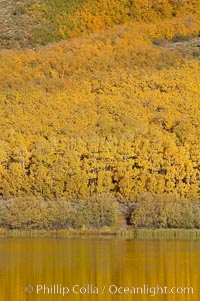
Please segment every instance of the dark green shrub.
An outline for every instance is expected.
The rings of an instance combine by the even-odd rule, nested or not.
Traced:
[[[177,34],[173,37],[172,41],[175,42],[181,42],[188,41],[192,39],[192,36],[190,35]]]
[[[64,229],[72,227],[72,225],[74,222],[75,210],[70,202],[65,200],[59,200],[55,201],[48,201],[48,206],[46,211],[48,223],[48,228],[51,229]]]
[[[141,196],[137,201],[135,208],[131,215],[131,224],[136,227],[149,228],[184,228],[188,229],[195,228],[199,228],[200,226],[199,217],[200,219],[200,209],[197,210],[197,205],[195,202],[191,202],[187,200],[179,201],[175,199],[172,195],[165,196],[163,195],[159,195],[153,196],[149,194]]]
[[[137,200],[135,210],[132,212],[131,217],[131,222],[135,227],[150,228],[163,228],[167,227],[167,217],[164,209],[166,205],[166,200],[161,198],[163,197],[159,196],[154,196],[150,194],[144,194]]]
[[[74,217],[74,221],[73,225],[75,228],[88,227],[98,228],[104,226],[110,226],[114,224],[116,220],[117,216],[117,202],[108,195],[106,194],[100,194],[102,195],[98,195],[82,200],[78,201],[78,202],[76,206],[76,212]]]
[[[64,229],[73,227],[76,228],[89,227],[98,228],[106,225],[109,226],[115,223],[117,215],[117,202],[107,195],[100,195],[97,196],[78,201],[73,203],[62,199],[54,201],[44,200],[41,198],[28,197],[24,198],[11,199],[7,201],[2,201],[0,208],[0,225],[10,229]]]
[[[47,204],[44,200],[40,199],[30,198],[32,197],[25,197],[27,198],[22,198],[12,199],[5,201],[4,205],[5,205],[3,220],[4,225],[8,228],[13,229],[39,229],[48,228],[47,209],[48,205]]]

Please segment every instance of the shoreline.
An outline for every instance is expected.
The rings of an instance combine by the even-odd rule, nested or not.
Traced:
[[[73,229],[45,230],[18,230],[14,229],[10,230],[2,228],[0,228],[0,239],[5,238],[64,238],[87,237],[115,237],[121,239],[125,238],[130,239],[200,239],[200,229],[139,229],[135,228],[131,229],[123,229],[119,230],[111,229],[79,229],[81,230]]]

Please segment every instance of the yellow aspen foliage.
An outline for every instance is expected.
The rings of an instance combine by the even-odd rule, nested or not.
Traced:
[[[137,201],[140,195],[145,194],[154,196],[161,195],[165,197],[172,194],[176,200],[194,200],[199,198],[200,134],[199,126],[200,122],[200,86],[199,75],[200,69],[198,51],[194,56],[193,50],[188,51],[185,39],[196,37],[191,43],[198,38],[200,22],[198,16],[200,9],[198,1],[193,3],[172,1],[107,1],[93,1],[87,0],[71,7],[70,19],[65,9],[67,5],[62,2],[60,8],[63,12],[55,17],[56,24],[52,25],[53,35],[62,39],[69,38],[71,34],[77,38],[34,49],[8,50],[0,50],[0,79],[1,85],[0,106],[0,194],[6,199],[27,195],[41,197],[46,200],[54,200],[61,198],[72,201],[104,194],[121,199]],[[181,51],[177,50],[176,39],[181,39],[184,47]],[[31,9],[44,9],[43,5]],[[51,9],[46,7],[44,13]],[[172,44],[175,49],[169,49]]]

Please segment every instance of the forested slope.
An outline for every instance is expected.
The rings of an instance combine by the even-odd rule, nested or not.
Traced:
[[[73,37],[83,36],[98,32],[121,25],[140,24],[145,24],[152,25],[154,29],[154,34],[159,34],[160,38],[172,39],[177,34],[181,33],[192,35],[198,35],[199,31],[200,1],[196,0],[191,1],[183,0],[108,0],[34,0],[2,0],[0,3],[1,14],[0,19],[0,43],[1,47],[6,48],[34,47],[38,45],[44,45],[53,42],[72,38]],[[158,33],[163,26],[162,34]]]
[[[61,226],[67,226],[69,216],[75,216],[69,224],[73,226],[83,226],[84,220],[77,222],[75,207],[70,205],[79,200],[90,200],[83,204],[90,204],[92,215],[102,206],[107,214],[102,217],[101,212],[94,224],[89,217],[88,225],[112,224],[116,217],[116,199],[134,203],[149,204],[166,204],[172,200],[178,204],[185,201],[195,203],[199,200],[200,186],[200,68],[197,50],[193,53],[171,51],[159,45],[162,40],[184,39],[199,35],[199,2],[177,1],[108,1],[95,1],[88,1],[75,2],[72,10],[66,9],[64,1],[60,1],[60,7],[55,6],[56,1],[45,1],[34,6],[39,15],[43,11],[43,21],[47,19],[46,14],[54,8],[55,19],[49,14],[45,36],[49,32],[47,40],[38,35],[34,36],[35,49],[2,49],[0,53],[0,81],[1,85],[0,98],[1,103],[0,118],[0,191],[2,198],[2,211],[7,213],[1,220],[9,227],[19,227],[23,226],[46,227],[59,216],[58,204],[68,212],[62,217]],[[32,221],[19,222],[20,209],[30,216],[35,216]],[[145,221],[140,221],[132,214],[129,221],[136,225],[145,225]],[[68,40],[41,47],[37,45],[58,39]],[[92,199],[100,201],[100,205],[91,205]],[[161,226],[168,226],[169,222],[160,221]],[[68,21],[75,26],[69,30]],[[49,23],[55,30],[50,32]],[[174,221],[169,225],[174,226],[178,225]],[[199,226],[197,222],[188,225]],[[168,212],[172,210],[164,205]],[[27,207],[33,208],[27,213]],[[63,14],[57,13],[62,8]],[[41,218],[41,211],[46,213]],[[138,216],[145,215],[139,211]],[[54,210],[57,215],[52,217]],[[152,219],[149,225],[154,225]],[[59,36],[57,30],[63,34]]]

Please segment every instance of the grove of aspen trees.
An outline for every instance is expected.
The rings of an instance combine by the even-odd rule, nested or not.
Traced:
[[[47,1],[31,1],[24,9],[14,8],[17,12],[13,17],[22,17],[21,26],[25,26],[26,16],[33,19],[33,25],[18,39],[2,40],[0,54],[0,220],[0,226],[8,228],[20,228],[36,229],[96,227],[113,226],[117,224],[122,214],[121,204],[129,204],[129,213],[123,215],[127,222],[135,227],[188,228],[200,228],[200,60],[200,50],[190,54],[182,52],[169,50],[163,46],[162,42],[191,40],[200,36],[200,1],[172,0],[129,0],[101,0]]]

